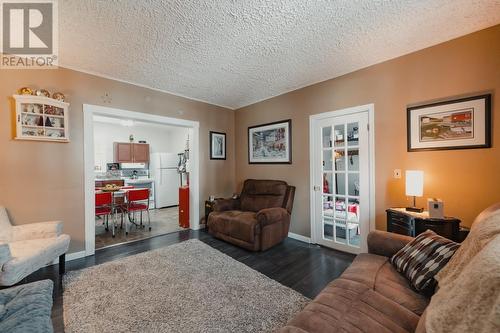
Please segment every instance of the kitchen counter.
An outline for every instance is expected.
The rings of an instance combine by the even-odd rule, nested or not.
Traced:
[[[154,179],[152,178],[143,178],[133,179],[129,177],[110,177],[106,178],[95,178],[95,181],[119,181],[123,180],[127,182],[154,182]]]
[[[153,183],[154,181],[155,180],[151,178],[143,179],[138,179],[122,178],[125,182],[125,183],[129,184],[133,184],[142,183],[140,184],[147,183]]]

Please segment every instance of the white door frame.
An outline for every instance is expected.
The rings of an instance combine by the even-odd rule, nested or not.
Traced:
[[[317,244],[317,235],[316,235],[314,222],[316,219],[315,198],[314,181],[315,183],[314,173],[315,167],[314,163],[319,160],[320,157],[316,154],[317,149],[314,146],[315,142],[314,135],[314,125],[316,121],[335,117],[355,114],[360,113],[368,113],[369,163],[369,231],[375,230],[375,206],[375,157],[374,104],[363,105],[312,115],[309,118],[309,136],[310,168],[310,217],[311,239],[311,243]]]
[[[94,105],[83,104],[84,130],[84,184],[85,216],[85,255],[87,256],[95,254],[95,205],[94,150],[94,140],[93,117],[95,115],[105,116],[119,118],[125,118],[140,121],[152,122],[162,124],[189,128],[193,131],[190,140],[190,164],[191,168],[190,177],[190,191],[189,195],[190,203],[190,228],[197,231],[200,227],[199,222],[199,204],[200,200],[199,193],[199,122],[150,114]]]

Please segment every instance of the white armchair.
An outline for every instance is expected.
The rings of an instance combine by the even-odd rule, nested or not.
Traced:
[[[51,222],[44,222],[13,226],[11,224],[6,209],[0,206],[0,286],[10,286],[15,284],[32,273],[50,263],[59,257],[59,273],[64,275],[65,267],[65,254],[69,248],[70,236],[62,233],[62,222],[55,221]]]

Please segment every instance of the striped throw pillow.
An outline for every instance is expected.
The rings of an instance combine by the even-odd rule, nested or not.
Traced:
[[[459,244],[448,239],[438,235],[431,230],[427,230],[419,235],[394,255],[390,260],[394,267],[409,280],[411,284],[417,291],[424,292],[433,292],[436,285],[436,281],[434,277],[446,264],[458,248]]]

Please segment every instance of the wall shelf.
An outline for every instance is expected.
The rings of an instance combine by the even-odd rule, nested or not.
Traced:
[[[47,97],[27,95],[13,95],[16,103],[16,140],[48,141],[51,142],[69,142],[69,103],[60,101]]]

